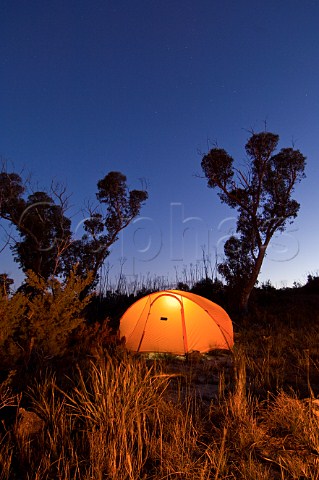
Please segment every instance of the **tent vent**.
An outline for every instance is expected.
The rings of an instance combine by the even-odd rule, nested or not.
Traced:
[[[168,317],[161,316],[160,319],[160,320],[165,321],[169,320],[168,319]]]

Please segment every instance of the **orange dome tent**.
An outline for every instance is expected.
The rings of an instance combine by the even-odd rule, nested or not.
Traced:
[[[218,305],[203,297],[192,293],[176,290],[166,290],[150,294],[138,300],[125,312],[120,321],[120,337],[125,339],[127,349],[136,352],[150,352],[184,354],[194,351],[205,352],[215,349],[231,349],[234,343],[232,322],[225,310]]]

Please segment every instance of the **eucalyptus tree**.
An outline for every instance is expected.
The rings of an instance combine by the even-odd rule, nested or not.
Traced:
[[[236,228],[236,235],[232,235],[224,244],[225,261],[218,266],[219,271],[226,280],[228,285],[235,287],[239,293],[239,306],[242,311],[247,309],[250,296],[256,283],[270,242],[275,233],[284,231],[288,223],[292,223],[298,213],[300,205],[292,196],[296,185],[305,177],[306,158],[300,151],[293,148],[283,148],[277,151],[279,135],[265,131],[260,133],[252,133],[245,146],[247,157],[247,164],[245,169],[239,169],[234,166],[234,159],[222,148],[215,147],[202,157],[201,165],[210,188],[217,189],[220,200],[238,212]]]
[[[72,227],[71,219],[67,215],[67,202],[68,198],[64,189],[51,188],[50,195],[42,191],[31,192],[18,174],[14,172],[9,173],[3,169],[0,173],[0,219],[7,222],[14,231],[7,240],[10,244],[14,259],[25,273],[30,270],[45,280],[53,276],[68,277],[75,267],[78,274],[84,276],[91,272],[92,279],[97,280],[99,270],[108,254],[111,246],[118,238],[120,231],[127,227],[138,214],[148,195],[145,190],[130,190],[127,185],[127,180],[125,175],[119,172],[110,172],[97,183],[98,190],[96,196],[99,204],[90,210],[83,223],[84,233],[80,239],[76,239]]]
[[[3,171],[0,174],[0,218],[7,221],[15,230],[15,234],[10,237],[10,244],[14,259],[24,272],[31,270],[38,275],[46,279],[51,275],[60,275],[63,271],[63,264],[61,260],[66,247],[70,244],[72,235],[71,228],[71,221],[65,214],[65,207],[64,203],[57,204],[49,194],[41,191],[29,192],[21,177],[17,174]]]
[[[88,215],[83,224],[84,228],[84,234],[80,240],[74,241],[68,250],[68,262],[72,264],[77,263],[78,271],[83,273],[88,270],[93,272],[93,278],[97,280],[99,270],[106,258],[109,254],[111,245],[116,242],[121,231],[127,227],[139,214],[142,206],[148,198],[148,194],[146,190],[129,189],[127,185],[127,177],[121,172],[111,171],[97,183],[98,190],[96,196],[99,204],[93,208],[89,209]]]

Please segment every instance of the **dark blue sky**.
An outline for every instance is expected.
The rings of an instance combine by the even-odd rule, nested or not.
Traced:
[[[42,188],[49,187],[52,179],[64,182],[73,194],[72,199],[75,227],[82,217],[76,213],[88,200],[94,200],[97,181],[112,169],[126,173],[130,187],[139,188],[141,178],[146,179],[150,198],[141,213],[141,217],[123,234],[109,258],[113,274],[117,272],[120,257],[125,257],[124,271],[127,275],[147,273],[172,277],[201,258],[203,244],[215,264],[215,253],[222,256],[224,240],[235,226],[234,213],[220,202],[215,192],[207,188],[205,180],[199,178],[201,157],[198,152],[206,152],[209,140],[224,148],[243,165],[245,160],[244,145],[251,129],[257,132],[265,128],[280,135],[280,147],[293,145],[307,156],[307,178],[296,190],[295,197],[302,204],[299,216],[285,234],[274,239],[265,262],[260,279],[269,279],[277,286],[305,281],[307,273],[319,273],[318,239],[319,171],[318,167],[319,109],[319,3],[314,0],[265,1],[151,0],[63,0],[2,0],[0,20],[0,154],[19,172],[23,167]],[[12,264],[10,250],[0,255],[1,270],[15,275],[16,266]]]

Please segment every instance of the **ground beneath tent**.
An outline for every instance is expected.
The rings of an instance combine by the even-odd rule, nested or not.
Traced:
[[[162,354],[149,354],[146,361],[151,364],[160,360],[163,373],[161,375],[170,377],[170,381],[166,393],[167,397],[171,400],[177,399],[177,391],[182,397],[190,393],[203,402],[209,403],[230,388],[233,376],[233,354],[229,351],[218,351],[208,354],[193,353],[187,356],[177,356]]]

